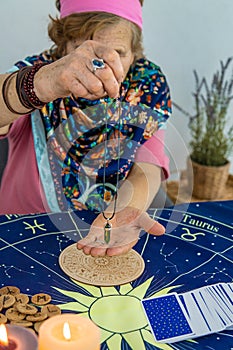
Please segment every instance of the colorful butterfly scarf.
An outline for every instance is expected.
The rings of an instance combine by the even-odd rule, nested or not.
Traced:
[[[127,177],[134,162],[135,155],[139,147],[152,136],[155,131],[165,123],[171,112],[170,92],[164,76],[159,67],[142,57],[131,67],[122,85],[120,99],[116,101],[108,97],[98,100],[92,101],[81,98],[76,99],[69,97],[48,103],[39,111],[32,112],[32,126],[35,148],[40,176],[48,204],[52,211],[75,209],[84,210],[88,209],[95,212],[99,212],[103,210],[106,204],[104,199],[108,198],[107,202],[112,199],[116,192],[117,178],[120,182]],[[42,62],[52,63],[51,52],[47,51],[37,56],[32,56],[16,63],[17,68]],[[120,139],[120,148],[118,143]]]

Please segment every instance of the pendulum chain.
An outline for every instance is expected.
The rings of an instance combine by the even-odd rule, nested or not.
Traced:
[[[110,222],[115,215],[116,210],[117,198],[117,194],[119,185],[119,181],[120,155],[120,125],[121,111],[121,107],[120,98],[116,101],[118,105],[118,115],[119,119],[118,126],[119,124],[118,133],[117,141],[118,139],[117,146],[117,158],[118,156],[117,163],[117,168],[116,187],[114,201],[114,206],[112,214],[110,217],[107,217],[104,212],[105,211],[102,212],[103,216],[106,221],[106,223],[104,227],[104,242],[108,244],[110,240],[112,226]],[[106,119],[106,134],[104,144],[104,165],[103,180],[103,184],[104,194],[105,194],[106,174],[106,162],[107,142],[107,117]]]

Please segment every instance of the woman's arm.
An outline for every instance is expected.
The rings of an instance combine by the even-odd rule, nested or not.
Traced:
[[[153,164],[140,162],[134,164],[127,179],[123,183],[118,191],[117,202],[117,211],[123,210],[126,207],[132,207],[138,209],[142,212],[148,209],[153,199],[157,193],[161,183],[161,168]],[[114,203],[111,203],[107,210],[111,212],[114,206]]]
[[[106,95],[115,98],[119,95],[119,91],[120,85],[124,78],[124,71],[119,55],[115,50],[111,49],[100,43],[92,40],[87,40],[71,53],[56,61],[47,65],[42,66],[39,70],[35,72],[33,80],[33,90],[39,100],[44,104],[55,99],[65,97],[71,94],[78,97],[83,97],[89,99],[98,99]],[[18,97],[18,93],[16,90],[16,73],[8,80],[3,93],[0,93],[0,108],[1,112],[0,119],[0,128],[9,125],[22,114],[27,114],[31,110],[24,107],[21,103]],[[104,69],[93,72],[92,61],[93,57],[100,57],[104,60],[106,64]],[[2,91],[5,82],[10,74],[2,74],[0,77],[0,91]],[[3,95],[5,95],[5,100],[7,100],[9,105],[16,113],[9,110],[4,100]]]
[[[18,113],[26,114],[30,111],[21,105],[18,96],[16,92],[16,76],[12,76],[7,86],[7,91],[5,91],[5,94],[7,99],[9,103]],[[7,131],[10,124],[20,116],[17,114],[12,113],[7,107],[4,101],[2,93],[0,95],[0,109],[1,113],[0,118],[0,134],[5,134]],[[0,91],[2,91],[4,83],[4,81],[11,75],[9,74],[1,74],[0,77]]]
[[[160,184],[161,172],[160,168],[152,164],[146,163],[136,163],[133,167],[127,179],[123,183],[118,192],[117,205],[116,213],[110,222],[111,226],[110,239],[108,243],[104,242],[104,229],[106,221],[101,212],[97,217],[92,224],[88,235],[83,239],[77,243],[78,249],[82,249],[85,254],[90,254],[93,256],[100,256],[107,255],[111,256],[123,254],[129,251],[137,242],[142,229],[151,234],[156,235],[161,235],[166,231],[162,225],[151,218],[146,211],[158,190]],[[105,212],[106,217],[111,217],[115,203],[111,203]]]

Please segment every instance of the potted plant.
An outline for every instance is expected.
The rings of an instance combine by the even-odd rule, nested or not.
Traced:
[[[229,157],[233,149],[233,119],[229,114],[229,107],[233,97],[233,76],[232,71],[229,79],[227,76],[233,57],[227,59],[226,63],[220,62],[220,69],[214,73],[211,83],[209,85],[205,77],[200,80],[196,70],[194,70],[195,84],[195,91],[193,92],[195,112],[193,116],[175,104],[178,109],[189,117],[189,128],[191,136],[190,147],[190,156],[187,163],[187,175],[189,190],[191,187],[193,196],[202,199],[216,199],[222,197],[228,177],[230,164]]]

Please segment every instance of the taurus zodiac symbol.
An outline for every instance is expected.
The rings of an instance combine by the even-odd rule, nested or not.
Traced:
[[[183,233],[181,236],[181,238],[187,241],[194,241],[196,240],[198,235],[206,236],[205,235],[205,233],[201,232],[193,233],[192,234],[188,228],[183,228],[181,229],[186,231],[186,233]]]

